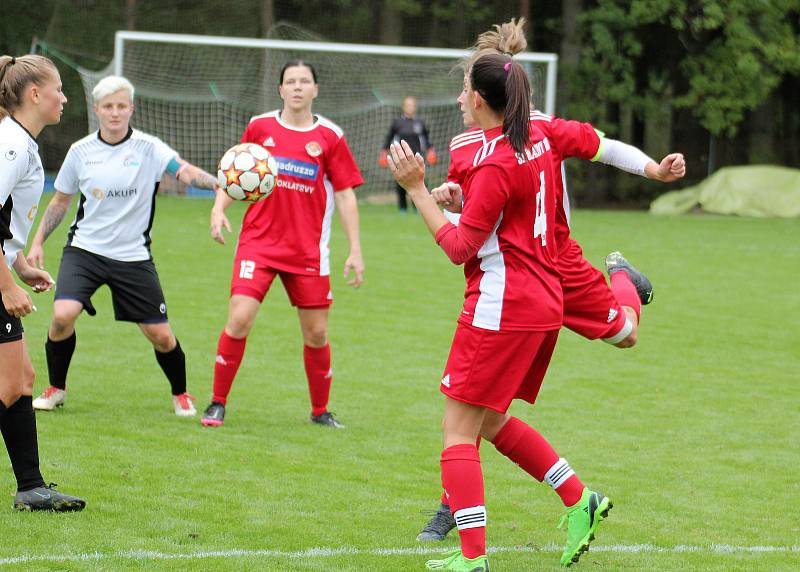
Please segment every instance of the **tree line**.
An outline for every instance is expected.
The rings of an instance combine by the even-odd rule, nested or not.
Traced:
[[[559,53],[558,114],[592,123],[609,135],[639,145],[656,158],[671,150],[683,151],[689,159],[689,180],[699,180],[722,165],[765,163],[800,166],[800,0],[479,0],[229,0],[224,3],[203,3],[181,0],[2,0],[0,53],[27,53],[35,39],[43,40],[76,65],[101,69],[113,55],[113,35],[119,29],[257,37],[267,37],[278,27],[301,39],[463,48],[493,24],[522,15],[528,19],[529,50]],[[642,205],[663,188],[592,166],[572,165],[571,193],[582,204]],[[77,74],[63,73],[68,97],[73,99],[61,128],[46,131],[43,149],[47,168],[56,168],[67,147],[86,131],[85,101]]]

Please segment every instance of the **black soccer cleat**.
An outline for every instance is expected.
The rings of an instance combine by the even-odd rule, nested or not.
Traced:
[[[61,493],[55,490],[56,484],[52,483],[48,485],[17,493],[15,497],[13,508],[19,511],[44,511],[63,512],[80,511],[84,509],[86,504],[83,499]]]
[[[437,541],[443,541],[451,530],[456,527],[456,523],[449,506],[442,503],[439,507],[433,514],[431,518],[418,535],[417,540],[422,542]]]
[[[339,429],[344,429],[345,425],[341,423],[335,418],[333,413],[327,411],[317,416],[311,415],[310,420],[313,423],[334,428]]]
[[[222,425],[224,421],[225,411],[225,405],[216,401],[212,401],[210,405],[205,410],[201,420],[201,425],[208,427],[218,427]]]
[[[624,271],[629,277],[636,288],[638,294],[642,305],[650,304],[653,300],[653,288],[651,283],[648,278],[629,263],[620,252],[616,251],[609,254],[605,260],[608,275],[611,276],[617,272]]]

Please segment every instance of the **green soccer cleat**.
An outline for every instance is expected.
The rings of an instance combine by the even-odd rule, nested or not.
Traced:
[[[566,567],[578,562],[581,555],[589,549],[590,542],[595,539],[595,533],[601,521],[607,517],[609,511],[613,506],[612,501],[600,493],[584,488],[580,501],[571,507],[567,508],[557,528],[561,528],[567,522],[567,541],[561,557],[561,565]]]
[[[484,555],[471,559],[465,558],[459,549],[450,553],[440,560],[430,560],[426,562],[426,569],[449,570],[464,572],[489,572],[489,567],[488,558]]]

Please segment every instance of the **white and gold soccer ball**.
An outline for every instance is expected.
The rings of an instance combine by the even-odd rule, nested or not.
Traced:
[[[273,191],[277,182],[278,174],[278,164],[274,157],[264,148],[259,145],[251,143],[237,144],[224,153],[218,164],[217,179],[219,185],[233,200],[256,202],[270,195]]]

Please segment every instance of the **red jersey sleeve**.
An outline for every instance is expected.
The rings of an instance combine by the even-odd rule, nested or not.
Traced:
[[[474,228],[468,224],[461,222],[456,226],[449,222],[435,234],[435,240],[453,263],[459,265],[464,263],[477,254],[481,247],[485,242],[490,232]]]
[[[537,126],[548,136],[552,145],[556,147],[563,158],[576,157],[589,160],[594,159],[600,147],[601,136],[591,124],[554,117],[549,121],[537,122]]]
[[[240,139],[240,144],[242,143],[246,143],[251,142],[250,139],[250,127],[252,123],[248,123],[248,124],[243,133]]]
[[[460,184],[463,180],[463,174],[459,170],[456,162],[453,156],[451,155],[447,174],[446,181],[452,182]]]
[[[468,173],[466,184],[469,198],[465,202],[461,217],[461,223],[488,233],[492,231],[497,223],[510,196],[510,184],[506,172],[498,165],[491,164],[482,167],[480,166]]]
[[[364,181],[356,162],[348,146],[344,137],[340,137],[337,142],[333,147],[326,161],[326,175],[332,183],[335,192],[341,191],[350,188],[354,188],[362,185]]]

